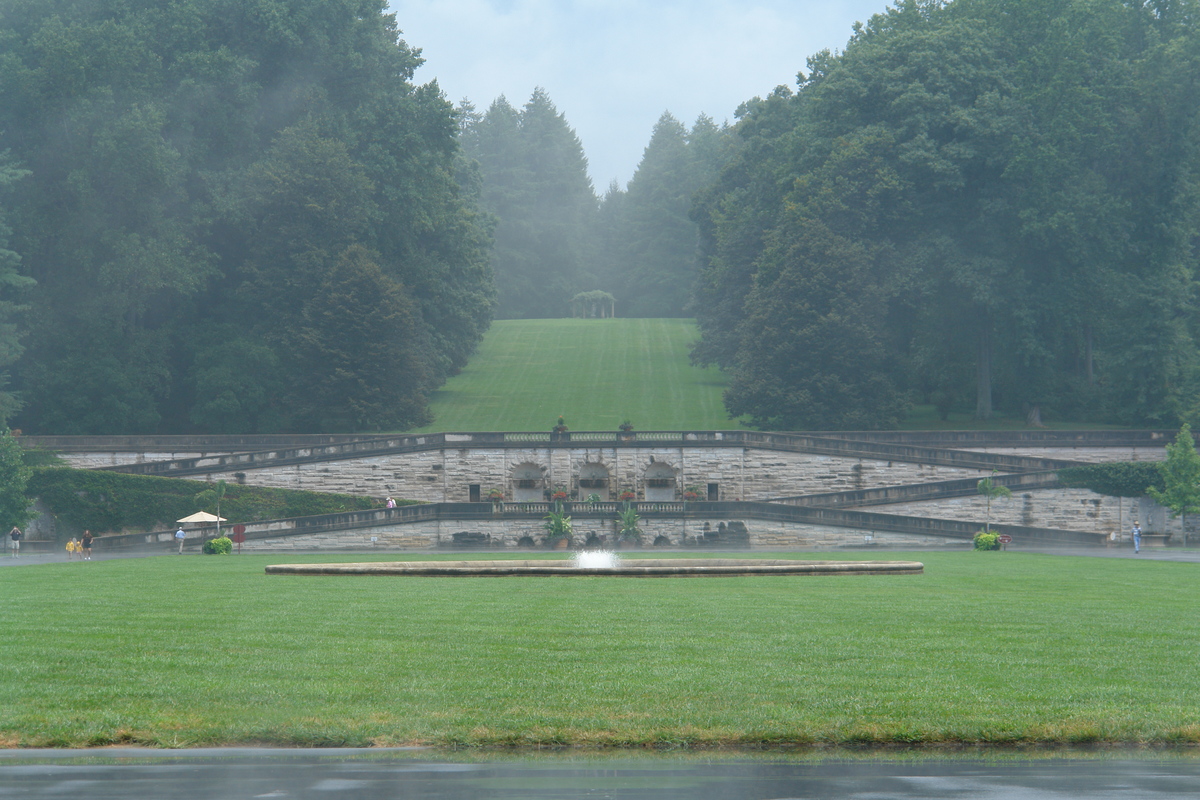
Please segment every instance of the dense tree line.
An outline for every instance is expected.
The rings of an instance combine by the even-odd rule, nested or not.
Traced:
[[[659,119],[632,180],[596,197],[580,140],[543,89],[517,109],[500,97],[485,110],[450,106],[436,86],[411,82],[420,54],[403,41],[382,0],[4,0],[0,7],[0,417],[35,433],[401,429],[428,421],[427,393],[463,366],[492,317],[559,317],[572,312],[571,298],[611,293],[618,316],[697,316],[703,334],[692,357],[729,371],[728,409],[762,427],[875,428],[895,425],[914,401],[988,418],[994,411],[1132,424],[1177,424],[1200,412],[1196,245],[1200,239],[1200,35],[1196,0],[904,0],[858,28],[843,52],[814,55],[796,86],[745,102],[732,129],[701,116],[690,129],[667,113]]]
[[[411,76],[422,59],[401,38],[383,0],[179,0],[151,3],[110,0],[5,0],[0,15],[0,303],[0,367],[7,367],[24,406],[14,423],[32,432],[79,433],[214,431],[367,430],[415,425],[428,420],[427,393],[463,365],[490,321],[494,291],[488,263],[489,222],[456,178],[463,171],[455,111],[435,85],[414,86]]]
[[[544,90],[537,89],[522,109],[515,109],[501,96],[481,115],[468,103],[461,105],[464,152],[476,161],[482,205],[496,220],[494,247],[491,260],[497,288],[497,315],[503,318],[537,318],[565,316],[570,297],[592,284],[593,236],[597,202],[587,170],[587,162],[580,140]]]
[[[728,131],[703,114],[689,130],[671,114],[665,111],[654,127],[638,167],[624,190],[613,184],[604,197],[597,228],[596,273],[598,284],[610,290],[616,297],[623,316],[652,318],[688,316],[698,265],[698,225],[689,217],[695,193],[715,180],[727,156]]]
[[[536,89],[522,109],[516,109],[502,96],[481,113],[465,100],[461,105],[464,152],[474,159],[477,169],[461,176],[465,186],[478,186],[483,206],[496,221],[492,261],[498,293],[497,316],[503,318],[561,317],[569,312],[572,298],[584,292],[606,291],[615,297],[618,315],[632,317],[685,317],[697,273],[698,226],[689,216],[695,192],[714,181],[727,155],[729,131],[702,115],[690,131],[667,112],[656,124],[635,174],[624,189],[615,183],[598,199],[590,180],[582,143],[543,89]]]
[[[697,203],[704,263],[695,306],[703,334],[693,357],[731,371],[728,409],[768,428],[870,428],[895,425],[912,399],[988,417],[997,409],[1026,414],[1035,425],[1045,413],[1126,424],[1167,424],[1194,416],[1200,383],[1196,294],[1200,156],[1200,23],[1195,2],[1125,3],[1114,0],[905,0],[859,27],[843,53],[814,55],[794,92],[785,87],[743,106],[736,127],[737,153]]]

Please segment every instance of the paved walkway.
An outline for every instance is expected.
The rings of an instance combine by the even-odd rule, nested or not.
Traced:
[[[952,759],[835,757],[801,758],[770,754],[741,759],[724,753],[662,756],[595,754],[590,759],[577,753],[490,756],[475,762],[389,750],[260,750],[233,748],[201,751],[110,749],[94,751],[0,751],[0,795],[7,797],[85,797],[91,800],[135,800],[165,798],[180,800],[253,800],[257,798],[389,800],[401,797],[446,800],[527,800],[534,797],[578,800],[729,800],[733,798],[792,798],[799,800],[850,798],[1016,800],[1051,798],[1058,800],[1174,800],[1200,797],[1200,760],[1173,754],[1119,753],[1099,758],[1067,754],[1034,760],[971,758]]]

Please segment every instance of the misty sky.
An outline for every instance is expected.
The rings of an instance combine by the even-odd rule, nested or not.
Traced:
[[[418,83],[436,80],[453,103],[468,97],[482,112],[501,93],[517,108],[523,105],[537,85],[543,87],[582,140],[597,191],[602,193],[614,178],[624,186],[636,167],[655,121],[667,109],[689,127],[702,111],[719,122],[732,121],[738,104],[782,84],[794,87],[796,71],[806,69],[806,57],[822,49],[840,50],[851,36],[851,25],[885,9],[884,0],[389,0],[406,42],[422,49],[426,64],[415,74]]]

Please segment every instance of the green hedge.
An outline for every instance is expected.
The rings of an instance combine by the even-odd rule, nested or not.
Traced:
[[[40,499],[50,512],[70,527],[101,532],[156,530],[174,526],[175,521],[198,511],[194,495],[215,485],[207,482],[58,467],[35,468],[27,488],[28,496]],[[384,504],[377,499],[343,494],[332,494],[228,484],[226,494],[221,503],[221,516],[234,523],[305,516],[377,508]],[[410,504],[418,501],[397,500],[398,504]]]
[[[1163,491],[1164,483],[1156,462],[1113,462],[1066,468],[1057,471],[1058,478],[1063,485],[1070,488],[1085,488],[1106,496],[1123,497],[1140,497],[1148,494],[1148,486]]]

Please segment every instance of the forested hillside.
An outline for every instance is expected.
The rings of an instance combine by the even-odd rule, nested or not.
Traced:
[[[417,86],[410,80],[421,58],[401,39],[383,0],[171,0],[165,3],[94,0],[6,0],[0,7],[0,266],[0,358],[25,406],[12,423],[38,433],[230,432],[395,429],[427,421],[427,393],[464,365],[490,320],[494,290],[488,263],[489,225],[455,179],[461,170],[456,114],[435,85]]]
[[[667,112],[656,123],[632,180],[596,196],[582,142],[542,88],[518,109],[501,96],[484,109],[449,103],[435,84],[413,83],[420,52],[404,41],[383,0],[0,0],[0,418],[35,434],[397,430],[430,423],[428,394],[463,367],[493,318],[557,318],[575,313],[697,318],[701,334],[691,358],[728,373],[727,411],[768,429],[849,429],[894,427],[915,402],[961,413],[1172,427],[1200,416],[1200,311],[1197,294],[1200,205],[1200,0],[904,0],[860,26],[842,52],[812,55],[797,84],[743,103],[732,126],[700,116],[690,129]]]
[[[1131,425],[1172,425],[1195,417],[1200,399],[1196,248],[1200,240],[1200,19],[1196,2],[1121,3],[1116,0],[958,0],[948,3],[906,0],[858,29],[842,53],[812,56],[795,92],[786,88],[745,104],[735,129],[738,151],[717,182],[703,193],[693,214],[701,226],[703,270],[694,306],[703,335],[693,358],[731,371],[727,408],[769,428],[877,428],[895,425],[911,400],[932,402],[944,411],[968,407],[985,419],[998,409],[1026,414],[1033,425],[1045,414]]]
[[[580,140],[544,90],[537,88],[522,109],[516,109],[502,96],[481,113],[468,101],[461,105],[464,152],[475,161],[477,169],[464,176],[464,185],[479,187],[482,205],[497,220],[492,261],[498,293],[497,318],[556,318],[568,314],[573,296],[594,290],[612,294],[619,316],[646,318],[690,316],[688,305],[697,274],[698,227],[689,216],[695,192],[713,182],[729,155],[730,131],[702,115],[690,131],[667,111],[659,120],[628,187],[610,186],[602,199],[597,197],[587,173],[587,160]]]

